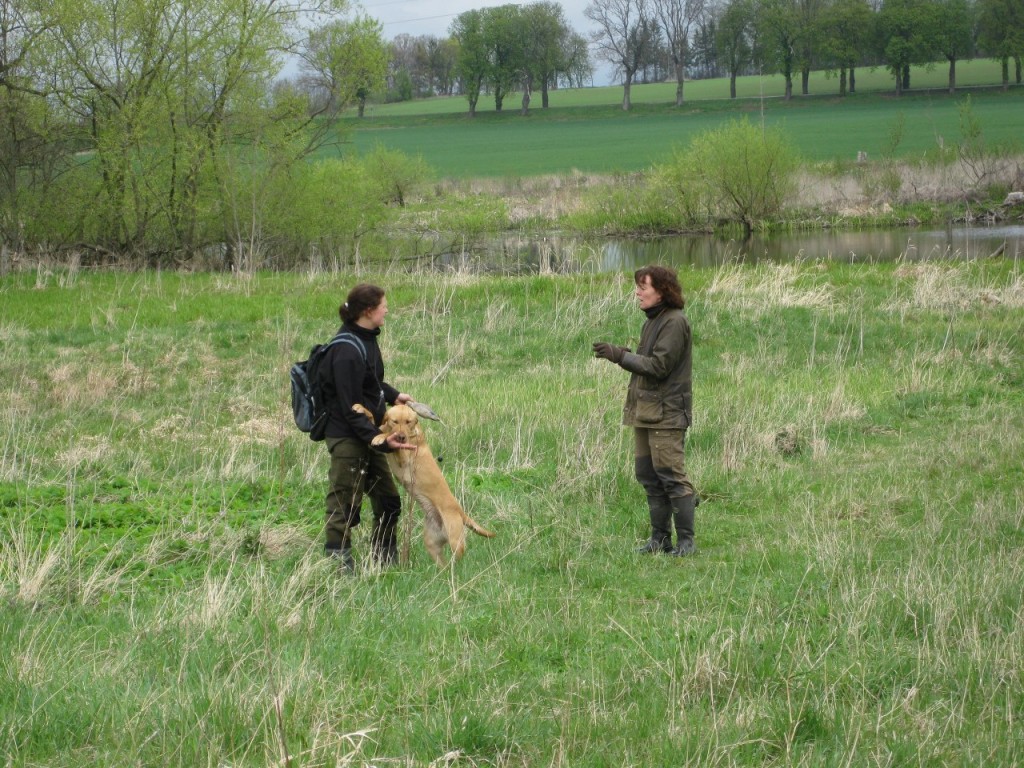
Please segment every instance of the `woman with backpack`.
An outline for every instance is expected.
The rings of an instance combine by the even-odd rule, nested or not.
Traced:
[[[388,309],[384,290],[377,285],[361,284],[353,287],[339,310],[342,326],[316,371],[327,414],[325,440],[331,459],[326,507],[325,544],[326,555],[340,559],[344,571],[354,571],[350,532],[360,523],[360,510],[364,494],[370,497],[374,525],[370,537],[371,558],[381,567],[394,563],[397,557],[396,527],[401,511],[400,496],[389,469],[385,454],[393,450],[412,449],[412,445],[402,445],[391,435],[379,449],[371,446],[371,441],[381,433],[374,425],[381,423],[387,406],[412,401],[412,396],[400,392],[384,380],[384,367],[378,340]],[[358,403],[374,415],[374,424],[351,408]]]

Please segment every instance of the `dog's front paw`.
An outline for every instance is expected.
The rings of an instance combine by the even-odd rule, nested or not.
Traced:
[[[367,410],[362,404],[357,403],[352,406],[352,411],[356,413],[360,414],[367,418],[371,423],[375,423],[375,421],[372,413]]]
[[[385,444],[387,439],[384,434],[380,434],[373,438],[371,442],[371,447],[378,448]]]

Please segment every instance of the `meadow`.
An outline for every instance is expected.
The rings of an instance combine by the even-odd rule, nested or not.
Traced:
[[[850,265],[813,261],[682,270],[695,339],[695,423],[687,442],[689,470],[703,498],[697,517],[698,555],[684,559],[633,554],[648,532],[644,499],[632,476],[631,437],[619,423],[626,373],[589,355],[593,339],[634,345],[641,323],[628,274],[594,273],[516,278],[465,271],[411,273],[401,270],[230,275],[36,269],[0,277],[0,752],[4,766],[665,766],[1015,765],[1024,760],[1024,623],[1020,587],[1024,576],[1024,278],[1015,260]],[[403,516],[406,563],[382,573],[365,564],[367,530],[357,530],[358,573],[347,577],[322,556],[321,526],[327,455],[290,425],[286,368],[334,330],[337,303],[356,279],[385,284],[391,309],[382,341],[391,382],[433,406],[445,422],[428,428],[453,491],[496,539],[473,538],[459,566],[438,571],[421,548],[418,511]]]
[[[535,93],[529,116],[519,115],[519,98],[511,94],[498,114],[483,96],[477,117],[469,118],[463,97],[448,97],[372,107],[365,118],[344,120],[340,143],[323,148],[322,157],[354,150],[365,153],[381,145],[423,159],[436,179],[502,178],[515,179],[558,173],[616,174],[640,171],[667,159],[676,147],[684,147],[697,135],[739,116],[782,128],[806,162],[854,162],[861,151],[874,161],[890,156],[913,160],[936,154],[962,140],[961,109],[969,95],[972,111],[983,126],[987,143],[1020,151],[1020,127],[1024,109],[1024,90],[1014,86],[1010,90],[966,88],[998,82],[998,69],[993,62],[963,62],[957,69],[964,87],[953,96],[941,88],[946,69],[914,70],[916,89],[897,99],[891,94],[891,84],[882,71],[858,72],[858,93],[841,99],[836,94],[836,81],[814,72],[810,96],[782,101],[779,77],[741,78],[740,99],[727,100],[727,81],[719,80],[687,82],[684,106],[674,106],[674,84],[634,85],[632,110],[621,111],[622,87],[552,90],[549,110],[539,108],[540,96]]]

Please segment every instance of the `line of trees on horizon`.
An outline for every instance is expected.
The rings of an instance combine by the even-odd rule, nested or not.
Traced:
[[[729,78],[731,98],[736,98],[736,78],[748,74],[781,74],[785,82],[784,98],[792,98],[798,76],[802,93],[807,94],[810,72],[820,70],[836,74],[839,96],[856,91],[856,68],[885,67],[892,75],[897,96],[910,86],[910,67],[948,62],[950,92],[956,91],[956,63],[979,56],[1001,61],[1003,86],[1009,86],[1011,63],[1020,84],[1024,37],[1024,2],[1020,0],[591,0],[584,13],[593,26],[586,36],[568,26],[561,5],[547,0],[523,5],[507,5],[463,12],[452,22],[449,37],[400,35],[388,43],[388,67],[378,99],[396,101],[440,95],[465,95],[472,115],[482,94],[491,94],[499,112],[509,91],[523,92],[525,110],[533,90],[542,91],[542,106],[547,106],[547,89],[592,85],[596,60],[607,64],[624,89],[623,108],[629,110],[631,84],[676,81],[676,104],[683,104],[686,79]]]

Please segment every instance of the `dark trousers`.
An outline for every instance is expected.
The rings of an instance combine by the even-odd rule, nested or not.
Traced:
[[[649,498],[676,499],[694,494],[695,490],[687,475],[684,446],[686,429],[650,429],[636,427],[634,431],[635,439],[635,471],[637,480],[641,484]]]
[[[393,529],[401,510],[401,500],[384,454],[375,451],[359,440],[352,438],[328,438],[326,442],[331,458],[328,493],[326,499],[325,546],[327,550],[347,549],[351,542],[350,531],[360,523],[360,510],[364,495],[369,496],[374,517],[375,528]]]

